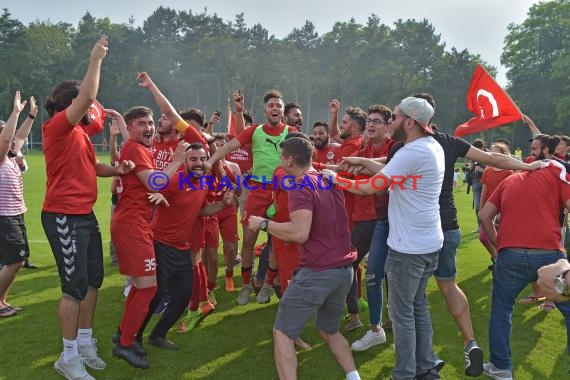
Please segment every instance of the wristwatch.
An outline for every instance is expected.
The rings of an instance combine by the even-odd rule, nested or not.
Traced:
[[[569,271],[568,269],[557,275],[554,281],[554,288],[556,292],[557,293],[563,296],[570,297],[570,290],[566,281],[566,276]]]
[[[265,220],[261,221],[260,226],[260,230],[265,231],[267,230],[269,221],[268,219],[263,219]]]

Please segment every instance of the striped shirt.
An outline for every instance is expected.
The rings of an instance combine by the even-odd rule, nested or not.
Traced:
[[[24,202],[23,193],[23,187],[21,171],[14,158],[6,157],[0,164],[0,216],[14,216],[24,214],[27,210]]]

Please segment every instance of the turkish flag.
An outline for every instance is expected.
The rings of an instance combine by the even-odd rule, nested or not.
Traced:
[[[473,76],[467,95],[467,109],[475,115],[474,117],[465,123],[458,126],[455,131],[455,136],[460,137],[470,134],[476,133],[518,120],[522,118],[521,112],[511,99],[480,64],[478,65]]]
[[[96,135],[100,133],[104,130],[105,118],[106,114],[104,109],[102,105],[95,99],[88,112],[88,117],[90,124],[82,126],[87,135],[91,137]]]

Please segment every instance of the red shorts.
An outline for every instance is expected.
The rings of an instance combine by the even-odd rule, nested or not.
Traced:
[[[219,225],[218,218],[215,214],[214,216],[206,217],[204,223],[205,221],[205,247],[218,248],[219,244]]]
[[[242,222],[245,225],[247,225],[247,220],[251,215],[265,217],[266,215],[266,211],[273,202],[273,188],[271,184],[265,184],[265,186],[258,182],[250,181],[249,187],[253,190],[249,190]]]
[[[278,264],[278,271],[281,288],[283,293],[286,289],[289,282],[292,278],[294,270],[300,267],[300,254],[299,245],[297,244],[285,242],[278,239],[273,236],[272,239],[272,248],[274,251],[276,260]]]
[[[156,271],[156,265],[153,241],[153,234],[150,226],[141,226],[136,224],[114,223],[112,222],[110,227],[112,240],[116,250],[117,258],[119,265],[119,271],[121,274],[135,277],[150,276],[155,275]]]
[[[235,242],[239,241],[237,226],[237,210],[234,206],[226,208],[217,214],[218,221],[219,227],[219,231],[223,242]]]
[[[207,218],[199,216],[195,223],[192,227],[190,245],[190,250],[194,253],[198,252],[200,249],[205,247],[205,224],[204,220]]]

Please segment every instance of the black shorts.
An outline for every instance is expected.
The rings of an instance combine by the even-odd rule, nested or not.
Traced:
[[[85,298],[88,288],[99,289],[102,284],[104,274],[103,263],[103,252],[101,235],[97,219],[93,213],[86,215],[77,215],[61,214],[42,211],[41,217],[44,230],[51,247],[58,269],[63,294],[77,301],[81,301]]]
[[[29,247],[24,220],[24,214],[14,216],[0,216],[0,264],[5,265],[9,265],[23,262],[29,255]]]

